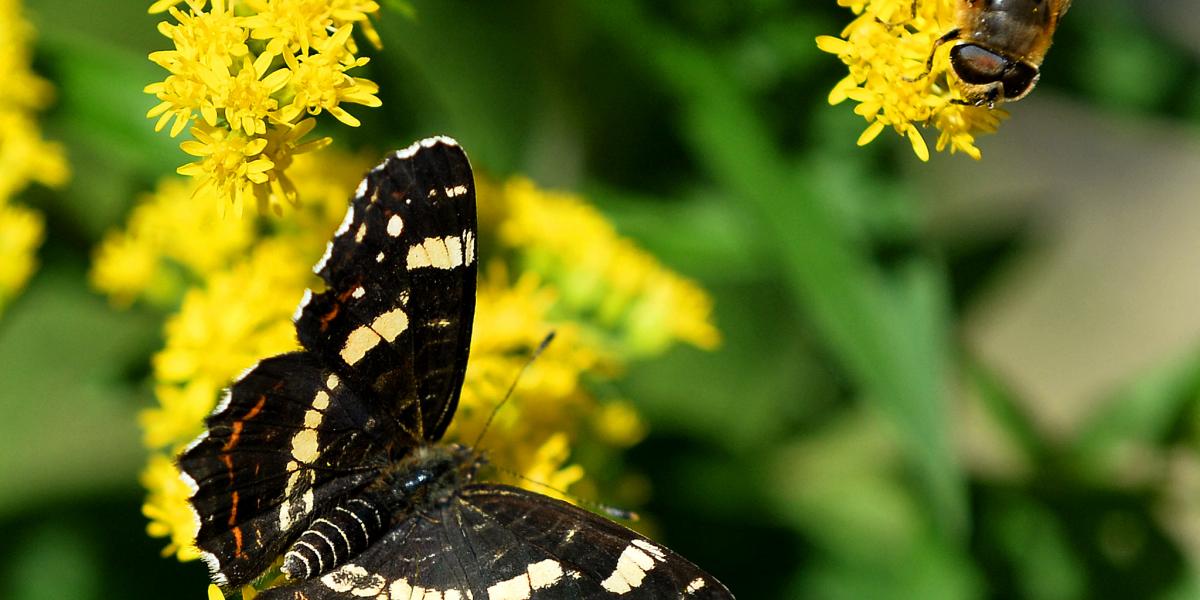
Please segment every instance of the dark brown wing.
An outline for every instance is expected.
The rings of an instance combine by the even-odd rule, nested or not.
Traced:
[[[179,457],[180,470],[194,492],[190,500],[200,525],[196,542],[218,583],[228,586],[243,585],[262,573],[300,532],[322,505],[364,485],[374,474],[361,457],[376,452],[384,442],[366,426],[370,417],[360,399],[335,374],[322,368],[309,353],[292,353],[265,359],[235,382],[225,400],[206,421],[207,431]]]
[[[381,402],[379,415],[388,415],[396,426],[395,439],[404,446],[439,440],[455,411],[466,367],[475,305],[476,277],[476,226],[474,183],[467,156],[452,139],[429,138],[394,154],[370,172],[357,190],[342,226],[331,240],[325,259],[314,268],[327,284],[326,291],[308,293],[297,313],[296,326],[301,344],[367,398]]]
[[[732,595],[720,582],[677,554],[624,527],[563,502],[512,487],[493,485],[470,485],[444,507],[431,514],[413,514],[359,556],[321,577],[266,591],[259,596],[264,600],[326,600],[384,596],[392,600],[405,600],[411,598],[541,600],[572,600],[733,599]]]

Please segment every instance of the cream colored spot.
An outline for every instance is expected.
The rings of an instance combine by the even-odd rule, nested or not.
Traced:
[[[375,259],[377,263],[382,263],[385,258],[385,253],[383,252],[379,252],[381,253],[378,253]]]
[[[654,555],[654,557],[661,561],[665,560],[666,556],[662,549],[642,539],[636,539],[631,543],[649,552]]]
[[[319,454],[317,442],[317,431],[311,428],[302,430],[292,438],[292,445],[291,452],[293,457],[302,463],[309,464],[315,461]],[[317,415],[318,425],[320,418],[320,413],[316,411],[308,411]],[[306,423],[309,417],[306,413]]]
[[[464,235],[464,242],[465,254],[463,262],[464,264],[469,265],[473,263],[475,259],[475,252],[476,246],[474,233],[468,230]]]
[[[335,374],[330,374],[326,382],[326,386],[329,390],[333,390],[337,388],[340,383],[340,381]]]
[[[304,422],[306,427],[313,431],[319,426],[323,418],[323,412],[314,409],[306,412]]]
[[[366,326],[361,326],[350,333],[340,353],[341,358],[349,365],[354,365],[364,357],[367,352],[373,348],[379,343],[380,339],[379,335]]]
[[[452,198],[467,193],[467,186],[459,185],[452,188],[445,188],[445,192],[448,197]]]
[[[528,566],[526,572],[492,586],[488,588],[489,600],[528,600],[532,595],[533,591],[549,587],[560,581],[564,573],[561,566],[556,560],[547,559]]]
[[[352,564],[346,564],[337,570],[327,574],[319,579],[330,591],[361,597],[374,597],[380,595],[387,583],[384,578],[376,574],[370,574],[360,566]]]
[[[613,573],[600,584],[608,591],[617,594],[624,594],[640,586],[647,572],[654,568],[654,558],[635,545],[642,540],[636,540],[625,548],[619,557],[616,567]]]
[[[365,236],[367,230],[367,226],[365,222],[360,225],[360,226],[356,233],[355,240],[357,243],[361,243]]]
[[[294,504],[286,499],[281,503],[279,511],[279,524],[281,529],[286,531],[293,524],[312,510],[313,494],[312,490],[308,488],[302,496],[299,503]],[[301,484],[302,477],[308,475],[306,484],[311,485],[315,480],[315,473],[307,470],[303,471],[295,471],[290,475],[285,491],[285,498],[291,498],[294,489]]]
[[[429,254],[424,243],[410,247],[407,258],[407,265],[408,269],[412,269],[431,266],[431,262]]]
[[[458,236],[447,236],[444,240],[444,244],[447,251],[448,258],[454,267],[462,265],[464,256],[462,241]]]
[[[398,237],[403,230],[403,219],[398,215],[393,215],[389,220],[387,224],[387,233],[392,237]]]
[[[395,340],[401,333],[407,329],[409,322],[407,315],[403,309],[397,308],[378,316],[372,323],[370,327],[389,343]]]
[[[535,590],[551,586],[559,581],[563,575],[563,571],[561,566],[558,562],[551,559],[547,559],[540,562],[533,564],[528,567],[528,574],[532,589]]]
[[[523,573],[508,580],[503,581],[488,588],[488,600],[529,600],[532,592],[529,583],[529,579],[527,573]]]
[[[456,236],[447,236],[443,238],[434,237],[426,238],[422,243],[410,246],[407,261],[407,268],[412,269],[427,267],[431,267],[443,269],[452,269],[463,264],[462,240]]]
[[[359,299],[365,296],[365,289],[361,286],[357,286],[352,292],[352,298]]]
[[[316,393],[312,406],[314,410],[323,411],[328,407],[330,398],[328,393],[323,390]],[[336,381],[334,386],[336,388]]]
[[[685,590],[685,593],[692,593],[696,592],[705,587],[706,583],[703,579],[698,577],[689,583]]]

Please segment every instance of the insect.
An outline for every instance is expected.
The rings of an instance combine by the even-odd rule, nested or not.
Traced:
[[[474,600],[651,598],[732,599],[722,584],[679,555],[622,526],[564,502],[518,488],[473,481],[483,459],[475,449],[439,441],[454,414],[466,370],[474,310],[477,272],[475,190],[469,159],[454,140],[438,136],[415,143],[374,167],[356,190],[344,220],[314,271],[327,283],[324,292],[306,291],[293,319],[303,350],[264,359],[235,381],[206,423],[207,429],[178,459],[200,525],[196,543],[218,584],[229,590],[255,580],[282,556],[283,584],[260,593],[262,600],[315,600],[344,598]]]
[[[1052,42],[1053,35],[1061,18],[1070,7],[1071,0],[957,0],[957,26],[936,41],[926,66],[926,75],[932,68],[934,53],[942,44],[955,42],[950,51],[950,64],[959,80],[959,90],[964,104],[992,107],[1000,103],[1016,101],[1028,95],[1040,78],[1039,68]]]

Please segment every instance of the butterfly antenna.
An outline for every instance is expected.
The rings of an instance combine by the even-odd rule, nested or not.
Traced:
[[[551,330],[543,339],[530,355],[520,369],[510,385],[504,397],[493,409],[471,448],[479,449],[482,440],[488,431],[493,420],[501,407],[503,407],[511,397],[518,383],[528,368],[542,353],[548,346],[555,337],[555,331]]]
[[[548,484],[525,476],[510,469],[497,467],[497,470],[521,480],[554,492],[563,497],[570,498],[576,503],[597,512],[602,513],[611,518],[631,522],[636,522],[640,520],[640,516],[637,512],[604,504],[596,501],[580,498]]]

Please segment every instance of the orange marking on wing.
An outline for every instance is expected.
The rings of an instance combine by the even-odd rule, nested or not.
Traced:
[[[244,423],[260,414],[266,402],[266,395],[260,395],[257,403],[244,417],[232,423],[232,431],[229,439],[222,448],[225,452],[231,450],[237,445],[241,433],[244,427]]]
[[[334,305],[332,309],[325,314],[321,316],[320,321],[320,327],[322,331],[326,330],[329,324],[337,315],[339,311],[339,305]]]
[[[258,415],[261,411],[267,399],[265,395],[260,395],[258,401],[254,407],[240,420],[244,422],[251,419]]]
[[[238,558],[243,556],[243,536],[240,527],[235,527],[232,529],[235,539],[235,554]]]
[[[237,514],[239,499],[239,494],[237,491],[233,491],[231,497],[231,510],[228,523],[231,527],[237,524]]]
[[[230,437],[221,450],[228,451],[234,448],[237,444],[244,425],[243,421],[239,420],[234,422],[232,425],[232,431]]]

